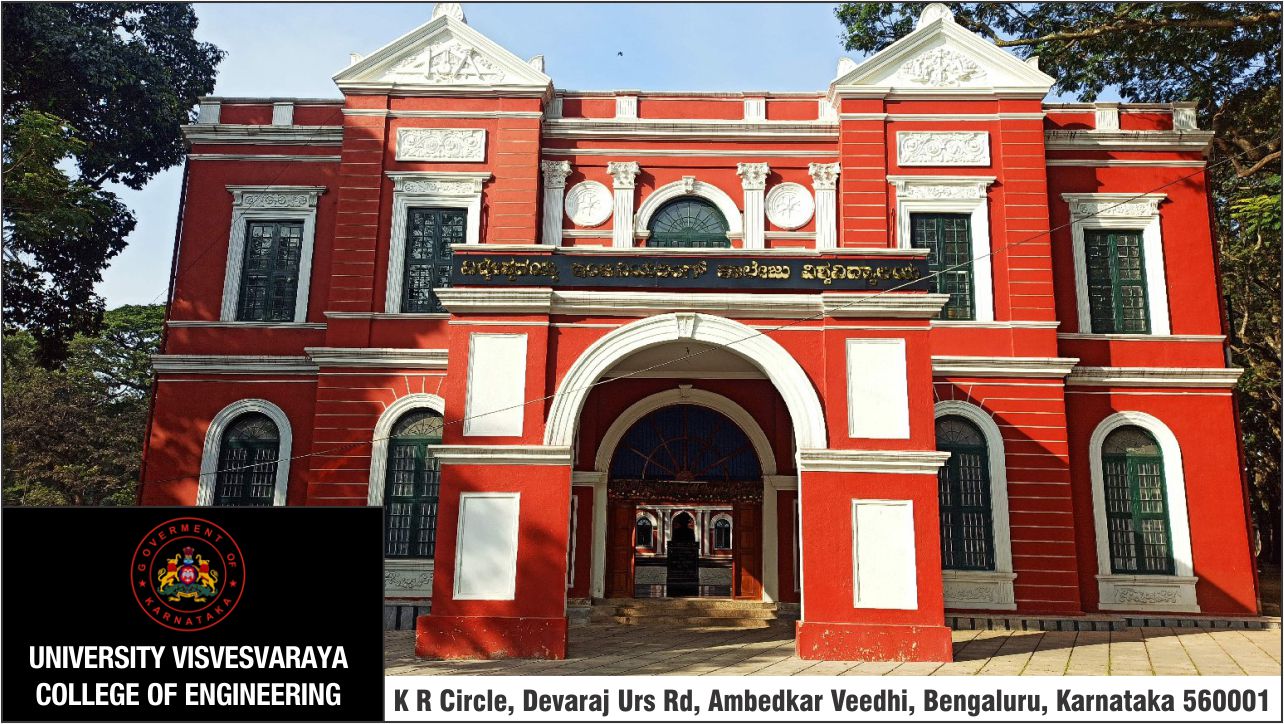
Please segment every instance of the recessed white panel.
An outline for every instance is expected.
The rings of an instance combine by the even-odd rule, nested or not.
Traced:
[[[460,499],[454,586],[454,598],[461,600],[514,600],[518,537],[519,493],[462,493]]]
[[[467,436],[518,436],[522,435],[525,397],[527,336],[523,334],[493,334],[473,333],[470,338],[466,407],[463,434]]]
[[[876,439],[909,439],[909,415],[905,344],[903,339],[847,339],[847,384],[849,437]]]
[[[853,578],[854,608],[917,609],[916,558],[912,500],[870,500],[852,499]]]

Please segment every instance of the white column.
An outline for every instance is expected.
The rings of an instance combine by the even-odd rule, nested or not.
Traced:
[[[563,221],[563,209],[566,179],[572,169],[569,161],[561,161],[541,161],[541,170],[543,177],[543,210],[541,244],[560,247],[562,241]]]
[[[763,601],[772,602],[779,600],[778,559],[777,491],[770,477],[763,477],[762,519],[762,553],[761,557],[762,565]]]
[[[601,474],[599,478],[593,482],[593,503],[592,524],[593,544],[591,562],[591,577],[590,596],[596,598],[604,597],[605,566],[607,526],[607,480],[605,474]]]
[[[744,195],[744,208],[743,249],[765,249],[764,227],[765,219],[764,199],[765,183],[770,169],[767,163],[738,163],[737,168],[737,175],[741,178]]]
[[[612,246],[618,248],[632,248],[634,239],[634,198],[635,180],[641,169],[637,162],[629,161],[627,162],[608,162],[607,169],[613,180],[613,223]]]
[[[811,162],[808,169],[813,181],[815,201],[816,237],[816,249],[837,249],[836,198],[836,184],[841,166],[837,163],[824,164]]]

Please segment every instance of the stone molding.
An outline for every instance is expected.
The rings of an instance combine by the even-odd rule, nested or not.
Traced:
[[[444,349],[402,348],[348,348],[326,347],[305,347],[308,358],[318,366],[335,367],[413,368],[420,369],[446,369],[448,350]]]
[[[1233,389],[1244,370],[1240,368],[1172,368],[1150,367],[1113,367],[1079,366],[1071,372],[1066,382],[1067,386],[1173,387]]]
[[[934,451],[907,451],[824,449],[805,449],[798,450],[798,460],[801,472],[838,472],[894,474],[927,474],[934,475],[949,457],[949,453]]]
[[[427,447],[432,455],[444,465],[537,465],[570,466],[572,462],[572,454],[570,446],[530,445],[431,445]]]
[[[1067,358],[952,356],[939,355],[931,357],[933,376],[971,377],[1063,378],[1071,374],[1079,358]]]
[[[985,167],[990,166],[989,132],[985,131],[898,131],[896,137],[898,165],[905,167],[920,166],[970,166]]]

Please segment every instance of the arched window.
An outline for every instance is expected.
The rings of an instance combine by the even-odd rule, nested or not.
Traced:
[[[223,435],[219,453],[214,500],[214,505],[239,506],[273,506],[280,446],[280,435],[276,424],[266,415],[256,412],[242,415],[235,419]]]
[[[1174,564],[1162,451],[1154,437],[1142,427],[1130,425],[1117,428],[1106,437],[1101,447],[1101,461],[1104,487],[1106,520],[1112,573],[1121,574],[1174,574]]]
[[[737,481],[761,479],[762,472],[754,446],[742,429],[722,413],[700,405],[680,404],[661,408],[650,413],[633,424],[619,442],[610,466],[612,479],[620,480]]]
[[[985,438],[977,426],[961,416],[947,415],[936,419],[937,448],[942,452],[950,452],[950,457],[938,471],[938,478],[942,563],[944,569],[995,571],[993,520],[991,497],[990,466]]]
[[[435,532],[438,510],[439,482],[439,462],[429,453],[428,446],[440,443],[442,438],[442,418],[439,413],[425,409],[414,409],[402,415],[393,426],[387,449],[387,465],[384,497],[385,519],[385,557],[390,558],[432,558],[435,552]]]
[[[656,211],[649,225],[650,234],[646,246],[655,247],[711,248],[730,248],[730,241],[727,236],[728,224],[722,213],[709,201],[695,197],[686,196],[669,201]]]
[[[718,518],[713,525],[713,547],[717,550],[727,550],[731,548],[731,535],[732,527],[730,521],[726,518]]]
[[[653,538],[654,527],[648,516],[642,516],[637,519],[636,526],[636,534],[635,545],[639,547],[651,548],[654,547],[654,536]]]

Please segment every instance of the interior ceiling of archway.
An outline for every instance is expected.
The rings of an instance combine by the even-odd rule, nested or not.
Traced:
[[[658,378],[707,377],[725,376],[740,379],[766,379],[766,375],[753,364],[744,358],[719,346],[693,341],[685,341],[661,345],[640,351],[618,362],[604,374],[605,378],[617,377],[629,374],[641,378]],[[688,355],[696,355],[686,359],[680,359]],[[670,364],[663,363],[679,360]]]

